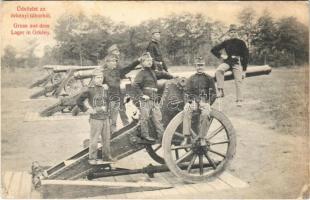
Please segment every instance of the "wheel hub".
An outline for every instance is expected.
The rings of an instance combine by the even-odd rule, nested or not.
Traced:
[[[206,152],[207,152],[210,146],[208,142],[203,138],[199,138],[193,142],[192,147],[193,152],[198,155],[202,155]]]

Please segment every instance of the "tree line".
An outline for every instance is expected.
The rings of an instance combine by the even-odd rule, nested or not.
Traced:
[[[113,44],[118,44],[121,51],[123,61],[127,63],[140,56],[145,50],[151,38],[151,30],[156,27],[162,31],[161,36],[161,45],[165,61],[169,65],[191,65],[196,55],[202,55],[205,59],[207,65],[215,65],[219,62],[210,52],[211,48],[226,38],[227,25],[220,21],[215,21],[201,14],[196,14],[185,13],[181,14],[175,14],[154,20],[147,20],[136,26],[129,26],[123,23],[115,23],[109,18],[98,15],[88,17],[82,14],[77,16],[69,15],[64,15],[59,18],[54,30],[57,43],[55,46],[45,46],[43,57],[39,58],[35,56],[34,51],[37,44],[35,41],[29,41],[29,49],[19,52],[13,46],[7,45],[1,58],[3,67],[33,67],[47,64],[78,65],[84,66],[89,65],[97,65],[99,60],[105,57],[107,53],[107,48]],[[250,51],[250,63],[255,65],[268,64],[272,66],[288,66],[301,65],[309,62],[308,58],[309,52],[309,37],[308,27],[301,23],[295,17],[285,17],[275,20],[267,10],[259,17],[252,8],[246,8],[238,14],[239,26],[238,33],[247,44]]]

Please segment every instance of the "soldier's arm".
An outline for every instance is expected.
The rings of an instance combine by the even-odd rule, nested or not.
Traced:
[[[191,96],[192,98],[191,94],[192,82],[192,78],[190,77],[191,78],[187,79],[184,89],[184,95],[183,97],[184,103],[187,103],[191,101],[192,100]]]
[[[245,71],[246,71],[248,63],[249,55],[249,50],[246,45],[244,41],[242,41],[242,51],[241,60],[241,64],[244,72]]]
[[[162,60],[162,66],[165,71],[168,72],[168,69],[165,62]]]
[[[85,103],[84,103],[87,98],[89,98],[89,91],[90,90],[86,89],[82,91],[78,96],[76,100],[76,104],[79,108],[81,110],[84,112],[88,109],[85,105]]]
[[[151,42],[150,42],[146,50],[146,51],[150,53],[150,55],[154,60],[155,58],[155,54],[154,50],[155,52],[155,47],[153,43]]]
[[[210,105],[212,105],[216,99],[217,96],[216,91],[215,82],[213,78],[212,77],[208,77],[209,89],[208,97],[210,101]]]
[[[139,97],[142,96],[143,96],[143,90],[142,92],[144,79],[143,73],[141,70],[136,76],[132,85],[134,90],[136,91]]]
[[[162,71],[155,71],[155,76],[156,74],[157,79],[173,79],[174,78],[173,75],[170,74],[170,73]]]
[[[130,64],[129,65],[122,68],[120,70],[121,77],[123,77],[131,71],[135,69],[136,66],[140,64],[140,61],[136,60]]]
[[[221,56],[221,55],[220,51],[225,47],[225,41],[221,43],[220,44],[215,46],[211,49],[211,53],[218,58],[222,57]]]

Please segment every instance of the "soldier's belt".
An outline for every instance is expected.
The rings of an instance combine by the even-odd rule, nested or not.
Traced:
[[[149,90],[155,92],[159,91],[158,90],[157,88],[145,87],[144,88],[145,90]]]

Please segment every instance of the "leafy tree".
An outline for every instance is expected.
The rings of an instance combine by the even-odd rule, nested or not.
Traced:
[[[257,22],[255,26],[255,32],[254,36],[252,40],[252,44],[254,45],[253,50],[254,51],[252,56],[253,60],[253,62],[257,62],[259,59],[260,61],[264,60],[264,64],[267,64],[267,56],[271,54],[275,50],[275,46],[276,34],[277,30],[273,19],[270,14],[267,10],[265,10],[263,16],[260,17]],[[258,63],[261,64],[263,63]]]
[[[302,64],[306,62],[308,62],[309,48],[309,35],[308,28],[300,22],[299,23],[295,17],[286,17],[280,19],[277,24],[278,28],[276,35],[277,35],[277,39],[275,42],[276,47],[278,51],[282,52],[282,54],[286,55],[287,58],[292,61],[290,64]]]
[[[9,45],[5,47],[3,57],[2,55],[1,60],[2,66],[10,69],[13,70],[17,63],[16,56],[16,50],[13,46]]]

